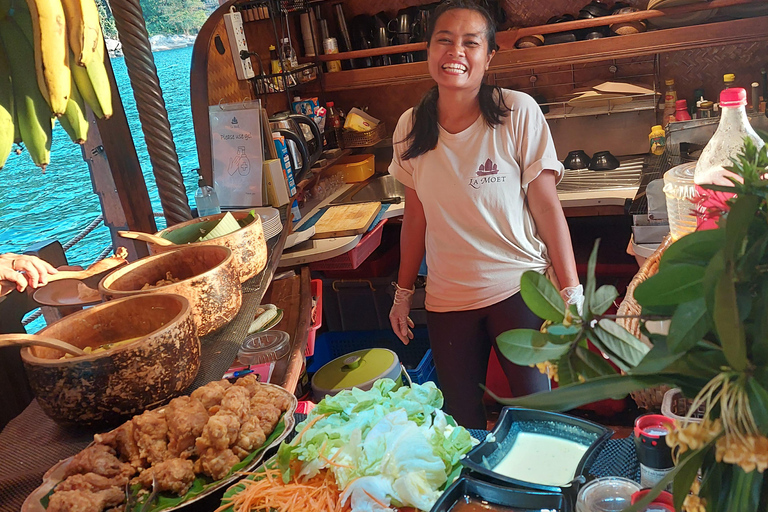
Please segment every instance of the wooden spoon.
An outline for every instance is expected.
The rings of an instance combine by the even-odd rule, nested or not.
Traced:
[[[171,241],[159,236],[152,234],[143,232],[129,231],[118,231],[118,233],[121,237],[138,240],[145,242],[152,243],[156,245],[163,246],[171,246],[176,245]]]
[[[68,343],[60,340],[43,336],[30,334],[5,334],[0,336],[0,347],[11,346],[42,346],[59,350],[72,355],[78,356],[87,355],[83,350]]]
[[[61,270],[54,274],[50,274],[47,279],[48,283],[59,280],[67,279],[71,279],[83,281],[83,280],[106,273],[116,267],[126,263],[125,259],[118,257],[106,258],[96,263],[89,268],[84,270]],[[16,284],[10,281],[0,281],[0,297],[4,296],[16,289]]]

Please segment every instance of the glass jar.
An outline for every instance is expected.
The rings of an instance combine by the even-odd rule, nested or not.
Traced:
[[[704,100],[700,102],[698,109],[698,119],[706,118],[710,118],[714,117],[713,108],[715,104],[711,101]]]

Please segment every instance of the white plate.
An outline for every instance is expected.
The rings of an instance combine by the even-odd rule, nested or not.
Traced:
[[[28,496],[21,507],[21,512],[45,512],[46,508],[42,505],[41,500],[50,493],[53,488],[64,479],[68,467],[74,456],[63,460],[56,464],[47,471],[43,477],[43,483]],[[246,472],[252,471],[260,465],[266,452],[271,448],[279,445],[291,432],[295,426],[295,419],[294,414],[297,407],[297,398],[282,387],[271,384],[263,384],[279,389],[291,399],[288,409],[282,416],[285,426],[284,431],[267,446],[262,447],[260,453],[245,467],[239,471]],[[207,489],[198,495],[175,506],[162,509],[149,508],[149,512],[168,512],[182,508],[201,499],[241,478],[241,474],[234,474],[226,478],[215,482]],[[139,503],[135,510],[142,508]]]

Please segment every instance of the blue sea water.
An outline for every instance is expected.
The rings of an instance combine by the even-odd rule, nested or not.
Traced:
[[[79,146],[71,142],[58,122],[54,129],[50,163],[45,173],[35,166],[26,151],[19,155],[12,154],[0,174],[0,253],[21,252],[34,243],[49,239],[57,239],[64,245],[101,213],[98,196],[93,191],[88,167],[84,160]],[[191,205],[197,185],[197,176],[194,170],[198,165],[190,105],[189,78],[192,47],[153,53],[188,196]],[[161,206],[124,59],[120,57],[111,61],[153,207],[154,212],[162,212]],[[88,266],[111,242],[108,228],[102,224],[66,253],[70,265]],[[165,226],[164,219],[160,217],[156,219],[159,229]]]

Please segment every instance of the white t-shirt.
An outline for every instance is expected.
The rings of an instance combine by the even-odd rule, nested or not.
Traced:
[[[557,157],[548,126],[536,102],[526,93],[503,90],[505,103],[513,109],[500,125],[490,129],[481,115],[468,129],[452,135],[441,127],[436,148],[415,158],[404,160],[400,157],[408,146],[406,139],[412,125],[412,108],[402,114],[394,133],[394,155],[389,171],[398,181],[415,190],[422,204],[426,220],[426,252],[428,271],[425,306],[428,311],[441,312],[479,309],[497,303],[519,292],[521,275],[528,270],[544,273],[550,264],[545,245],[539,237],[526,200],[527,186],[544,170],[553,170],[561,179],[564,169]]]

